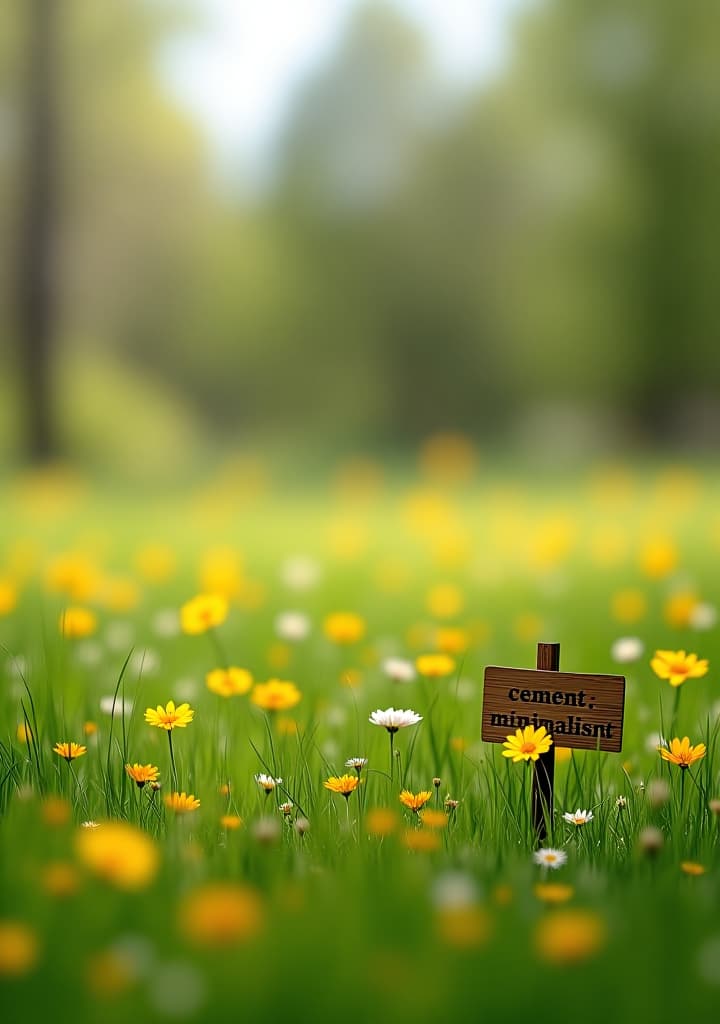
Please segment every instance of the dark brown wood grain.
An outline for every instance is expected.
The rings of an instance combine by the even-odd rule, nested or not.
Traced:
[[[485,671],[481,733],[483,741],[502,743],[510,733],[528,724],[537,727],[542,724],[552,733],[555,745],[572,748],[621,752],[624,709],[625,679],[621,676],[534,670],[488,666]]]
[[[548,751],[540,755],[533,765],[532,808],[533,823],[538,843],[544,842],[552,823],[554,807],[554,791],[555,745],[553,744]],[[560,645],[556,643],[541,643],[537,645],[536,669],[555,672],[559,672],[560,654]]]

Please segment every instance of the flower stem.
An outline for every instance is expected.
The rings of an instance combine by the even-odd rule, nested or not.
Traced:
[[[225,668],[229,667],[225,651],[215,628],[213,627],[208,630],[208,634],[210,638],[216,654],[219,660],[219,667]]]
[[[172,730],[168,728],[167,732],[169,743],[169,747],[173,785],[174,790],[178,792],[178,781],[172,742]]]
[[[681,691],[681,687],[679,686],[675,688],[675,693],[671,720],[669,732],[669,737],[672,737],[675,733],[675,729],[679,706]]]
[[[394,730],[388,730],[390,739],[390,770],[391,786],[394,781]]]

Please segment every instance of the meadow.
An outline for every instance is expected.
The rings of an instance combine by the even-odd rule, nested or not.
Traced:
[[[720,476],[700,466],[596,466],[572,477],[473,467],[462,448],[449,446],[411,475],[361,460],[344,465],[321,485],[279,487],[260,462],[236,459],[187,493],[152,494],[92,486],[65,470],[32,474],[4,482],[0,572],[0,982],[5,1020],[92,1022],[235,1019],[432,1020],[474,1015],[543,1021],[579,1015],[586,1021],[710,1018],[720,987],[720,783],[717,592],[720,545]],[[487,664],[534,668],[537,642],[560,642],[562,670],[625,674],[627,683],[622,753],[556,749],[555,805],[547,838],[538,845],[529,810],[533,760],[513,760],[480,739],[483,671]],[[686,768],[671,741],[688,736],[693,749]]]

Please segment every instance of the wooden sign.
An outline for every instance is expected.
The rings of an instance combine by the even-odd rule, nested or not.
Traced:
[[[485,669],[481,734],[483,741],[501,743],[518,728],[544,726],[558,746],[583,749],[621,752],[624,708],[625,680],[622,676],[521,669],[490,666]]]
[[[624,710],[625,680],[623,676],[573,673],[560,673],[559,668],[560,644],[539,643],[537,647],[537,670],[530,670],[490,666],[485,669],[481,734],[483,741],[501,743],[517,730],[530,725],[537,729],[543,726],[553,736],[553,745],[533,763],[532,814],[534,828],[539,843],[545,839],[553,816],[555,746],[621,752]]]

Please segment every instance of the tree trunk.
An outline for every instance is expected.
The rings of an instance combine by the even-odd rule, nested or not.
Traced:
[[[27,51],[25,72],[26,126],[22,188],[21,236],[19,250],[18,315],[18,362],[21,378],[26,455],[34,462],[46,461],[56,455],[52,390],[52,352],[55,326],[54,249],[56,161],[54,71],[58,0],[23,0],[27,21]]]

